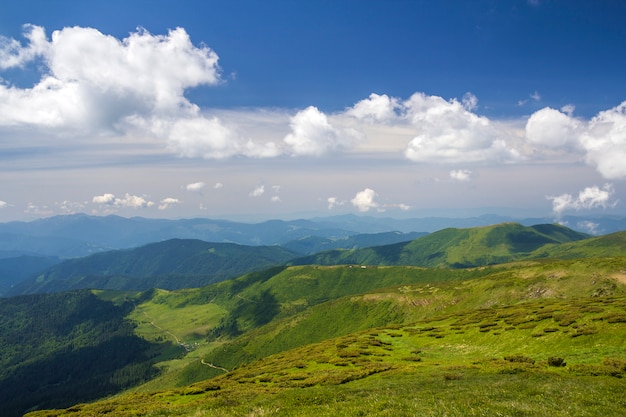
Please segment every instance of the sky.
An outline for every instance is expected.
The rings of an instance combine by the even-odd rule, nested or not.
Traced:
[[[558,219],[571,214],[625,214],[626,195],[626,2],[617,0],[589,1],[528,0],[426,1],[415,0],[219,1],[21,1],[6,1],[0,14],[0,221],[26,220],[72,213],[170,218],[202,217],[252,221],[347,214],[372,215],[400,218],[434,216],[463,217],[491,213],[520,217],[539,216]]]

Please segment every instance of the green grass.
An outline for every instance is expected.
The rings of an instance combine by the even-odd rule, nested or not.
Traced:
[[[182,388],[149,393],[136,393],[93,404],[79,405],[65,411],[35,412],[31,416],[81,416],[106,414],[112,416],[225,416],[248,415],[305,416],[403,415],[464,416],[500,415],[539,416],[597,415],[612,416],[622,415],[626,402],[624,396],[626,368],[626,323],[618,318],[626,309],[626,296],[570,299],[533,300],[507,307],[498,307],[449,315],[408,325],[398,325],[366,330],[280,353],[241,367],[224,375]],[[566,326],[559,326],[558,314],[577,315],[577,321]],[[551,366],[550,357],[561,356],[566,366]],[[591,326],[597,331],[576,336],[577,330]],[[563,328],[555,332],[542,332],[547,328]],[[525,322],[517,325],[515,319],[525,317]],[[536,324],[533,328],[523,327],[528,323]],[[542,337],[534,336],[540,330]]]

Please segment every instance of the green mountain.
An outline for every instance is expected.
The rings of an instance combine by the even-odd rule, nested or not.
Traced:
[[[117,305],[103,300],[86,290],[72,292],[23,296],[0,299],[0,398],[3,416],[21,416],[27,409],[68,407],[77,402],[97,399],[151,379],[158,374],[152,352],[159,351],[163,347],[135,335],[132,323],[123,318],[132,310],[132,303]]]
[[[87,257],[67,260],[46,270],[32,279],[21,282],[10,291],[8,295],[65,291],[74,289],[89,288],[127,290],[144,290],[152,288],[174,289],[189,287],[196,287],[238,276],[251,271],[263,269],[278,264],[283,264],[294,257],[294,253],[276,246],[247,246],[225,243],[211,243],[198,240],[173,239],[167,241],[146,245],[135,249],[111,251],[94,254]]]
[[[158,326],[163,337],[184,333],[193,336],[190,310],[198,321],[201,306],[212,312],[212,322],[232,315],[240,334],[230,334],[226,329],[213,335],[206,321],[195,325],[209,336],[182,359],[161,364],[165,374],[128,394],[89,404],[77,404],[66,410],[32,412],[30,416],[157,415],[276,415],[280,416],[429,415],[511,415],[543,416],[595,415],[618,416],[623,413],[626,366],[625,342],[626,326],[626,257],[598,259],[544,260],[459,270],[394,267],[293,267],[252,274],[199,289],[159,292],[139,303],[130,317],[136,317],[138,332]],[[170,327],[160,326],[171,316],[181,317],[180,322],[169,322]],[[322,294],[336,292],[323,302]],[[292,282],[291,289],[283,289],[285,282]],[[377,288],[375,275],[381,278]]]
[[[281,245],[282,247],[304,255],[340,248],[345,249],[351,249],[385,245],[410,241],[428,234],[424,232],[417,232],[403,233],[395,232],[367,233],[344,237],[336,238],[327,238],[316,236],[307,236]]]
[[[25,409],[68,406],[67,410],[33,411],[32,416],[68,416],[273,415],[442,415],[515,415],[524,410],[523,415],[623,415],[626,368],[626,279],[625,232],[580,240],[568,229],[550,225],[527,228],[512,223],[452,233],[444,230],[431,244],[453,260],[514,253],[515,262],[462,268],[406,266],[379,266],[371,264],[278,266],[201,287],[174,290],[154,289],[141,293],[109,291],[81,292],[9,298],[28,301],[7,309],[7,323],[6,352],[18,352],[24,342],[47,352],[48,362],[29,363],[28,351],[8,367],[31,377],[9,380],[14,389],[7,391]],[[108,371],[97,374],[120,385],[103,388],[100,397],[133,385],[126,393],[90,404],[77,404],[95,397],[72,395],[66,368],[54,374],[56,360],[71,364],[73,358],[63,355],[82,343],[103,339],[93,327],[122,329],[130,339],[135,362],[120,354],[120,363],[110,359]],[[68,294],[88,294],[83,305],[111,311],[109,324],[98,327],[95,317],[106,314],[82,311],[70,325],[54,325],[38,339],[21,337],[20,331],[31,310],[43,315],[34,330],[46,325],[45,315],[65,317],[63,297],[54,303],[45,302],[48,296],[62,297]],[[53,386],[66,404],[49,405],[31,392],[47,393]],[[58,378],[32,376],[44,365]],[[390,247],[372,248],[387,256]],[[113,344],[107,352],[115,356],[119,346]],[[399,246],[416,244],[427,236]],[[94,385],[96,392],[104,382]]]
[[[410,265],[430,267],[470,267],[494,264],[532,257],[533,252],[547,245],[559,244],[588,238],[590,236],[559,225],[539,225],[527,227],[517,223],[505,223],[497,225],[465,229],[447,228],[409,242],[351,250],[340,250],[330,251],[297,259],[290,262],[297,265],[312,264],[328,265],[343,264],[384,265]]]

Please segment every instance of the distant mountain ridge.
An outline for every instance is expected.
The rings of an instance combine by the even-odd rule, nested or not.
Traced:
[[[145,245],[134,249],[118,250],[99,253],[82,258],[69,259],[49,268],[33,278],[21,282],[8,291],[7,296],[15,295],[48,292],[56,292],[87,288],[127,290],[144,290],[152,288],[175,289],[201,286],[239,276],[246,273],[282,264],[295,257],[296,253],[289,251],[278,246],[246,246],[228,243],[213,243],[188,239],[172,239],[167,241]]]
[[[532,252],[547,245],[554,245],[586,239],[590,236],[559,225],[544,224],[527,227],[517,223],[503,223],[496,225],[463,229],[451,228],[444,229],[413,241],[382,246],[351,250],[337,250],[325,252],[297,259],[290,263],[297,265],[314,264],[326,265],[347,264],[392,265],[408,265],[428,267],[467,267],[487,265],[507,262],[529,257]]]
[[[369,234],[393,232],[410,233],[431,233],[448,227],[465,228],[515,221],[527,226],[545,223],[552,223],[554,219],[540,218],[516,219],[494,215],[466,218],[451,218],[437,217],[402,219],[385,218],[369,216],[345,215],[285,221],[273,220],[257,223],[246,223],[202,218],[170,220],[166,219],[151,219],[138,217],[128,218],[113,215],[107,216],[92,216],[84,214],[75,214],[40,219],[28,222],[15,222],[0,223],[0,258],[14,257],[22,255],[53,256],[64,258],[78,257],[108,250],[130,248],[174,238],[233,243],[244,245],[284,245],[290,242],[310,238],[337,240],[360,234]],[[610,216],[595,216],[581,217],[565,216],[559,221],[575,230],[597,234],[606,234],[626,229],[626,217]]]

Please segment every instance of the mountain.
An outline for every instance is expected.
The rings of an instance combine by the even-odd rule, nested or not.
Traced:
[[[182,239],[172,239],[167,241],[145,245],[138,248],[97,253],[86,257],[66,260],[47,269],[31,279],[22,281],[6,293],[10,295],[65,291],[74,289],[89,288],[127,290],[144,290],[152,288],[174,289],[200,286],[238,276],[248,272],[258,270],[285,263],[297,254],[277,246],[246,246],[228,243],[211,243],[198,240]]]
[[[58,258],[54,257],[47,257],[22,255],[14,257],[0,258],[0,298],[6,295],[13,286],[52,266],[62,261]]]
[[[506,222],[518,222],[526,226],[551,222],[555,219],[541,218],[517,219],[493,215],[465,218],[452,218],[438,217],[399,219],[369,216],[347,215],[285,221],[273,220],[257,223],[245,223],[201,218],[172,220],[135,217],[127,218],[116,216],[89,216],[84,213],[46,218],[27,222],[16,222],[0,223],[0,258],[23,255],[54,256],[65,258],[81,257],[98,252],[115,249],[125,249],[174,238],[234,243],[245,245],[281,245],[302,239],[326,239],[337,241],[358,234],[433,232],[446,228],[470,228]],[[610,216],[580,217],[566,216],[558,220],[574,230],[595,234],[606,234],[626,229],[626,217]]]
[[[285,248],[304,255],[340,248],[345,249],[353,249],[374,246],[388,245],[396,243],[409,241],[428,234],[424,232],[415,232],[405,233],[395,231],[391,232],[369,233],[358,234],[351,236],[333,239],[316,236],[309,236],[280,245]]]
[[[589,235],[574,231],[563,226],[552,224],[537,225],[527,227],[517,223],[504,223],[490,226],[461,229],[447,228],[412,241],[389,245],[351,250],[335,250],[296,259],[290,263],[297,265],[312,264],[328,265],[341,264],[389,265],[409,265],[431,267],[466,267],[486,265],[507,262],[528,257],[530,253],[546,245],[564,243],[589,238]]]
[[[68,407],[78,401],[89,401],[144,382],[156,376],[159,372],[154,366],[156,353],[163,351],[163,344],[149,342],[134,334],[133,324],[124,318],[134,306],[129,302],[117,305],[99,298],[89,291],[82,290],[74,292],[25,296],[0,299],[0,396],[3,417],[21,416],[28,409]]]
[[[626,317],[625,256],[610,258],[588,258],[573,260],[543,260],[465,269],[398,267],[301,266],[275,268],[200,288],[175,291],[153,291],[130,297],[135,308],[125,317],[135,324],[135,333],[150,341],[167,340],[186,347],[184,357],[159,363],[162,374],[127,393],[96,402],[74,405],[64,410],[34,411],[28,417],[115,415],[291,415],[314,416],[381,415],[438,415],[444,407],[455,415],[489,414],[516,415],[522,408],[528,416],[552,415],[559,416],[590,414],[613,416],[622,415],[626,357],[622,348]],[[100,297],[122,298],[121,294],[100,293]]]

